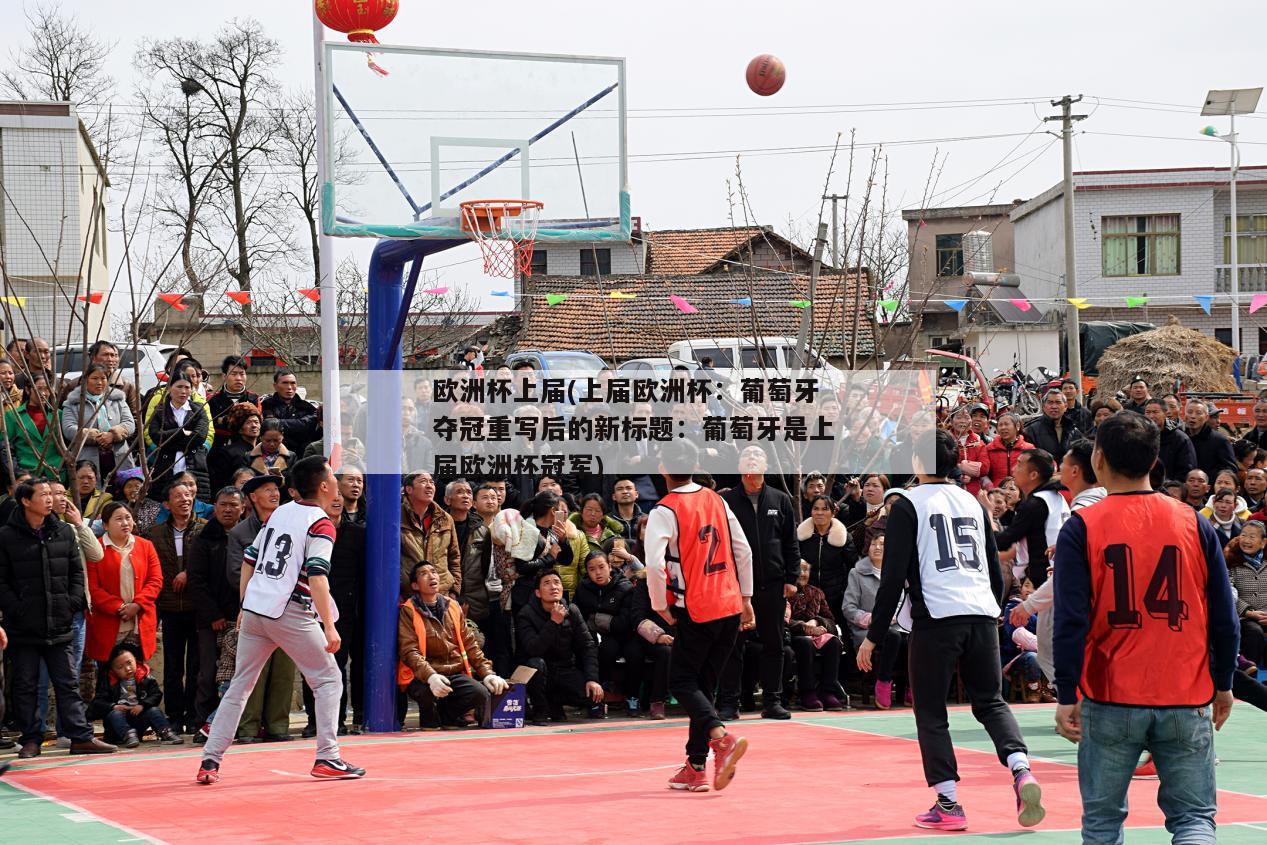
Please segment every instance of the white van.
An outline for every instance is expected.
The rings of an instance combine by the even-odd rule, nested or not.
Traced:
[[[704,366],[703,358],[712,358],[712,369],[732,382],[740,370],[768,370],[785,376],[793,374],[798,365],[794,351],[797,347],[797,337],[761,336],[756,337],[706,338],[678,341],[669,346],[667,352],[669,356]],[[815,376],[832,384],[843,383],[843,373],[835,367],[815,357],[804,364]]]

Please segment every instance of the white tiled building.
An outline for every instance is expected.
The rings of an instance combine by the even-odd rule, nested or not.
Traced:
[[[42,336],[55,346],[82,343],[86,308],[89,341],[110,334],[108,305],[104,296],[109,290],[105,196],[109,181],[94,146],[71,104],[52,102],[0,102],[0,255],[8,278],[4,296],[25,298],[25,305],[19,309],[12,300],[0,306],[5,338]],[[103,294],[100,305],[78,300],[94,292]]]
[[[1228,168],[1175,168],[1151,170],[1119,170],[1075,173],[1075,244],[1078,296],[1088,298],[1093,306],[1081,312],[1084,319],[1119,319],[1163,324],[1172,313],[1186,326],[1231,342],[1229,249],[1230,245],[1229,176]],[[1254,293],[1267,293],[1267,166],[1244,166],[1238,176],[1239,255],[1241,302],[1241,350],[1250,354],[1267,352],[1267,308],[1250,316],[1247,307]],[[1009,214],[1014,227],[1016,273],[1052,284],[1058,298],[1064,296],[1064,236],[1062,186],[1058,185],[1016,208]],[[1215,295],[1211,316],[1207,316],[1192,295]],[[1126,296],[1148,296],[1150,301],[1144,308],[1125,308]]]

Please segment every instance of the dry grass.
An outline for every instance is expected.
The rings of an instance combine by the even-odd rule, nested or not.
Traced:
[[[1127,388],[1136,374],[1146,379],[1153,394],[1158,395],[1173,391],[1177,379],[1187,391],[1238,393],[1232,374],[1233,350],[1211,337],[1184,327],[1172,316],[1168,325],[1122,339],[1105,351],[1099,363],[1098,394],[1109,395]]]

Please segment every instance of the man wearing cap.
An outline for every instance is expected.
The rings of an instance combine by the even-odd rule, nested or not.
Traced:
[[[992,429],[989,406],[981,402],[976,402],[969,409],[971,421],[970,428],[981,440],[986,445],[993,441],[995,436]]]
[[[1143,375],[1135,374],[1131,379],[1128,389],[1128,401],[1123,403],[1123,409],[1143,415],[1146,403],[1151,397],[1147,380]]]
[[[1215,479],[1222,468],[1237,471],[1239,467],[1229,438],[1210,424],[1211,407],[1201,400],[1189,399],[1185,405],[1184,411],[1185,427],[1194,447],[1198,467],[1211,479]]]

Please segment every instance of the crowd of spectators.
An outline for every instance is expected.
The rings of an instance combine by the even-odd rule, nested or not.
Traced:
[[[51,372],[46,342],[12,342],[0,367],[3,426],[0,453],[0,611],[10,644],[4,658],[8,705],[0,720],[17,735],[0,743],[28,758],[58,737],[76,753],[103,753],[147,739],[173,744],[203,741],[234,667],[242,556],[275,509],[292,497],[287,470],[297,459],[322,451],[322,415],[289,368],[271,372],[272,394],[249,392],[250,361],[236,356],[220,362],[218,387],[186,349],[173,352],[159,387],[142,396],[118,366],[118,349],[106,341],[92,345],[84,374],[61,384]],[[338,529],[330,580],[343,645],[335,658],[345,678],[338,731],[356,734],[363,722],[367,511],[400,508],[398,718],[427,730],[481,724],[518,664],[535,670],[527,686],[529,720],[536,724],[615,715],[663,719],[674,705],[667,684],[674,628],[650,608],[643,554],[650,510],[664,490],[653,449],[643,447],[629,474],[438,476],[425,430],[456,405],[435,402],[430,382],[420,381],[402,408],[404,473],[399,501],[366,502],[363,465],[369,413],[354,396],[341,397],[343,461],[338,468],[340,498],[330,514]],[[1039,415],[1030,420],[977,403],[915,416],[910,429],[944,425],[960,444],[955,480],[989,506],[1009,586],[998,628],[1006,681],[1015,700],[1051,702],[1048,551],[1062,516],[1097,499],[1090,454],[1097,426],[1111,413],[1144,413],[1164,432],[1154,485],[1207,515],[1225,542],[1242,621],[1244,659],[1257,666],[1264,657],[1266,621],[1267,399],[1254,407],[1255,428],[1234,443],[1203,402],[1151,397],[1142,381],[1131,386],[1129,404],[1107,399],[1083,407],[1071,382],[1045,390]],[[717,703],[723,720],[753,710],[770,719],[790,719],[790,712],[908,705],[905,627],[894,623],[866,675],[851,659],[870,626],[884,559],[887,506],[912,475],[832,473],[828,456],[789,473],[767,449],[728,447],[733,474],[698,474],[697,481],[722,493],[753,551],[755,629],[743,632],[718,682]],[[296,678],[295,664],[280,650],[267,663],[236,730],[239,743],[288,741]],[[867,455],[899,456],[910,439],[858,396],[827,395],[812,402],[823,416],[841,416]],[[313,696],[304,685],[305,737],[315,734]],[[670,409],[695,436],[700,416]],[[47,729],[51,685],[57,719]]]

